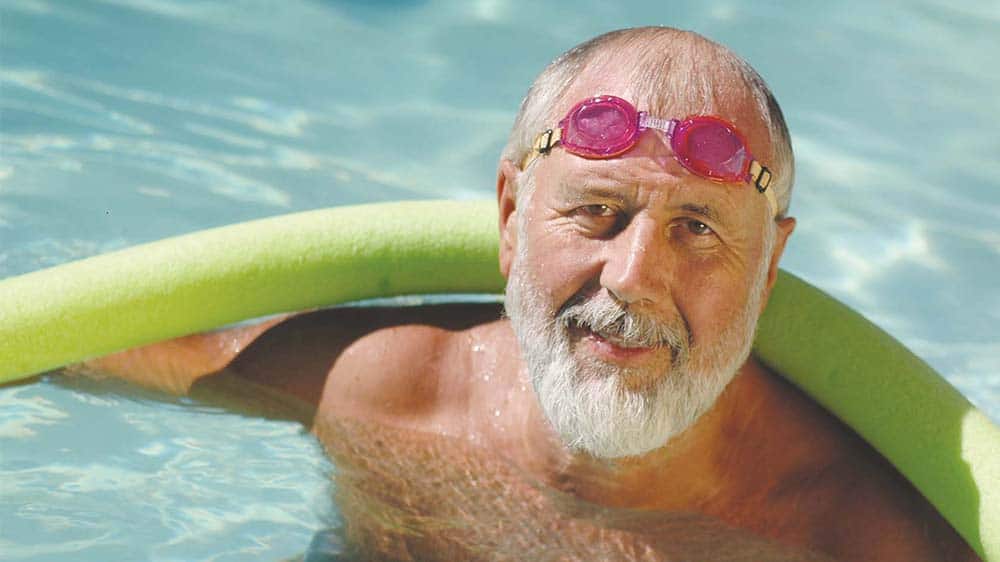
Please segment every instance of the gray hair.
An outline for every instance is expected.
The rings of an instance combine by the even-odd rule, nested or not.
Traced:
[[[569,50],[550,63],[536,79],[522,102],[502,157],[518,164],[529,153],[536,134],[554,125],[562,115],[556,114],[563,97],[583,71],[594,68],[621,68],[623,59],[630,61],[629,77],[639,98],[649,102],[646,110],[655,115],[663,115],[672,105],[687,104],[706,112],[718,101],[741,91],[749,93],[769,132],[774,153],[766,163],[773,172],[772,188],[777,198],[779,218],[787,213],[794,179],[794,158],[789,133],[779,105],[763,79],[750,65],[729,49],[694,33],[666,27],[645,27],[612,31],[589,40]],[[533,188],[533,167],[529,167],[518,190],[519,197]]]

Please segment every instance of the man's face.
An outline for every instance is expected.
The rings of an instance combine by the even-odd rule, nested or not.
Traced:
[[[712,405],[747,356],[767,284],[775,232],[765,198],[749,185],[716,183],[687,173],[673,158],[668,143],[656,132],[647,131],[637,145],[620,157],[593,161],[557,149],[535,163],[535,189],[518,199],[512,221],[507,307],[536,391],[549,420],[568,445],[604,458],[636,455],[658,447],[683,430]]]

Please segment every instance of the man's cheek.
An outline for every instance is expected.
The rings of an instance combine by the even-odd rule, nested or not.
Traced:
[[[730,295],[731,289],[708,284],[693,287],[689,287],[679,293],[676,305],[684,321],[689,329],[691,339],[695,345],[703,345],[715,341],[717,335],[723,332],[734,320],[740,309]]]

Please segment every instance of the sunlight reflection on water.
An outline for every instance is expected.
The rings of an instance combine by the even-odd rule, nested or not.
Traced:
[[[0,278],[166,236],[274,214],[334,205],[397,199],[492,197],[496,162],[520,98],[532,78],[549,59],[584,38],[615,27],[659,22],[694,29],[731,46],[758,67],[780,99],[793,134],[799,169],[792,211],[800,220],[783,265],[863,312],[927,360],[995,419],[1000,417],[1000,290],[1000,135],[1000,76],[992,59],[1000,49],[1000,9],[990,3],[915,1],[904,6],[863,2],[776,6],[724,1],[673,3],[668,14],[658,1],[566,7],[531,2],[329,1],[286,3],[142,0],[61,3],[44,0],[13,0],[0,5],[0,118]],[[128,559],[154,552],[153,559],[273,559],[302,552],[316,530],[329,524],[328,466],[315,442],[296,424],[255,419],[127,390],[45,382],[0,390],[0,437],[3,441],[0,555],[26,560]]]

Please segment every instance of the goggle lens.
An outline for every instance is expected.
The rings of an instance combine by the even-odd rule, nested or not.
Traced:
[[[699,116],[684,120],[676,126],[671,138],[671,146],[681,163],[696,174],[727,181],[746,181],[749,161],[745,140],[726,122],[710,116]]]
[[[632,105],[620,98],[609,96],[601,96],[577,104],[560,124],[562,131],[561,143],[568,151],[582,156],[594,158],[607,158],[625,151],[633,145],[638,136],[638,114]]]

